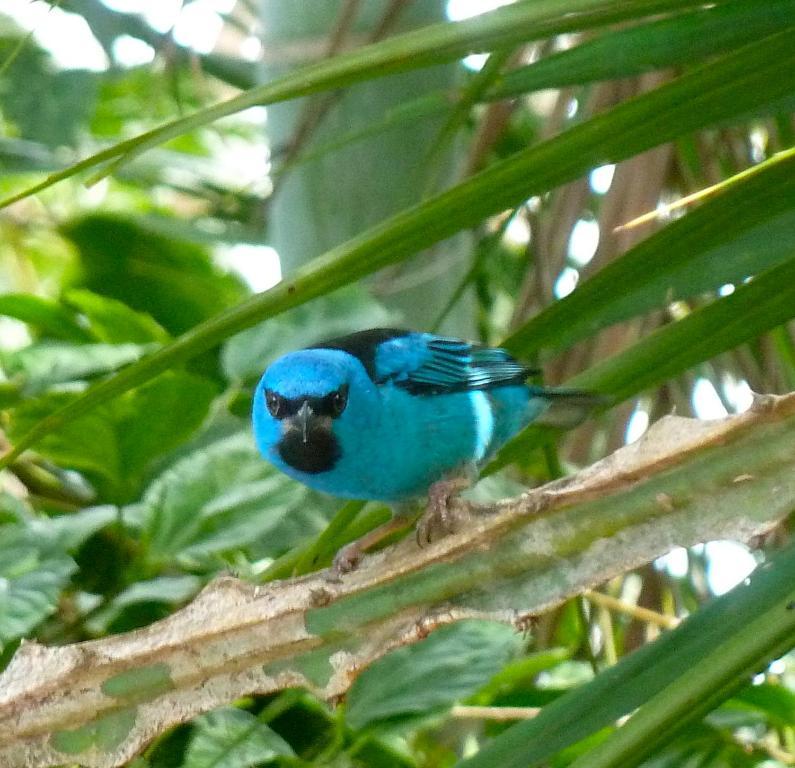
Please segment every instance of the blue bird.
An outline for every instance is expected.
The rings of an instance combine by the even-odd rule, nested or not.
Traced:
[[[261,454],[281,471],[313,489],[344,498],[382,501],[394,505],[399,513],[390,522],[340,551],[335,561],[336,572],[351,570],[366,550],[390,532],[408,524],[403,511],[412,500],[428,495],[437,515],[444,516],[444,507],[453,490],[462,488],[461,477],[470,478],[515,434],[532,421],[571,425],[580,421],[597,400],[592,396],[578,391],[546,389],[524,383],[532,371],[514,359],[507,351],[429,333],[395,329],[371,329],[322,342],[281,356],[268,367],[255,389],[253,409],[254,436]]]

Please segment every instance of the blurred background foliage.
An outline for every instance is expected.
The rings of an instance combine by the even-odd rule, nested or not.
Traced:
[[[76,175],[0,210],[0,393],[5,448],[64,406],[79,404],[3,472],[0,494],[0,669],[25,636],[60,644],[131,630],[167,616],[222,570],[259,580],[317,567],[307,553],[340,504],[294,484],[259,460],[248,428],[251,388],[271,358],[317,338],[385,324],[433,328],[508,346],[520,356],[542,363],[546,383],[576,382],[617,397],[618,405],[553,444],[527,434],[477,492],[495,499],[568,472],[639,438],[651,422],[669,412],[711,418],[748,409],[752,393],[795,390],[795,159],[795,2],[724,0],[705,6],[685,0],[528,0],[466,24],[459,20],[500,3],[430,0],[236,0],[11,2],[0,8],[0,195],[8,197],[96,151],[306,66],[351,54],[351,68],[315,95],[201,121],[89,186]],[[742,579],[788,536],[786,524],[753,551],[729,541],[678,551],[541,617],[526,635],[489,622],[462,622],[390,655],[359,676],[345,701],[331,707],[303,690],[241,701],[163,734],[133,765],[241,768],[263,765],[449,766],[470,757],[568,690],[581,686]],[[651,767],[795,765],[795,663],[791,653],[773,662],[744,688],[643,763]],[[235,321],[236,306],[308,265],[319,265],[289,302],[256,305]],[[586,756],[613,728],[593,732],[537,764],[564,766]],[[81,401],[90,386],[123,369],[133,376],[110,397]],[[359,235],[361,263],[311,260]],[[135,374],[152,353],[164,355],[161,375]],[[364,508],[351,531],[383,518],[385,511]],[[391,241],[368,229],[393,216]],[[707,189],[695,205],[671,208],[674,200]],[[370,64],[397,39],[391,65]],[[649,221],[626,228],[636,216],[657,211]]]

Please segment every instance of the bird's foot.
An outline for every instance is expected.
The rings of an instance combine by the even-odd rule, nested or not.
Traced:
[[[329,581],[340,581],[341,576],[356,569],[363,559],[365,552],[377,545],[394,532],[405,529],[410,524],[410,520],[396,515],[388,521],[372,530],[360,538],[342,547],[335,556],[329,572]]]
[[[340,548],[334,557],[330,571],[330,580],[335,581],[339,581],[341,576],[356,569],[360,563],[364,555],[364,550],[360,544],[360,539]]]
[[[422,547],[434,540],[454,532],[457,521],[455,511],[451,502],[458,493],[469,487],[470,483],[466,478],[459,477],[437,481],[430,487],[428,495],[428,504],[425,512],[417,524],[416,535],[418,545]]]

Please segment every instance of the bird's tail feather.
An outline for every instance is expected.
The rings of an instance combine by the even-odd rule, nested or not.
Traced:
[[[547,389],[539,387],[534,394],[547,401],[548,406],[534,422],[538,424],[563,429],[570,429],[580,424],[596,409],[607,404],[610,400],[606,396],[586,391],[571,389]]]

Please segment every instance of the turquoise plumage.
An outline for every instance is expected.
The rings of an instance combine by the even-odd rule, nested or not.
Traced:
[[[343,498],[377,500],[398,505],[427,494],[432,485],[456,477],[473,475],[501,446],[527,424],[556,412],[564,414],[564,420],[578,421],[593,404],[593,399],[583,393],[544,389],[524,383],[531,371],[505,351],[432,334],[395,329],[374,329],[335,339],[284,355],[268,366],[254,394],[253,421],[255,438],[262,455],[276,467],[311,488]]]

